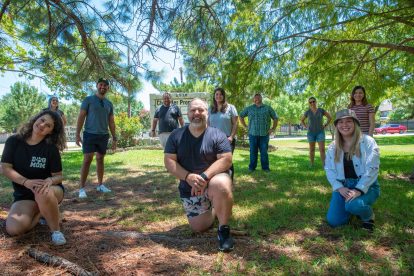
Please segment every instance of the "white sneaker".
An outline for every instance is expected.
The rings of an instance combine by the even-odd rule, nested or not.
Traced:
[[[108,193],[112,191],[105,186],[103,185],[105,184],[102,184],[97,186],[97,191],[104,193]]]
[[[58,231],[53,231],[51,236],[52,242],[53,244],[57,246],[66,244],[66,240],[62,232]]]
[[[81,188],[80,190],[79,188],[79,198],[87,198],[87,195],[84,189],[85,188]]]

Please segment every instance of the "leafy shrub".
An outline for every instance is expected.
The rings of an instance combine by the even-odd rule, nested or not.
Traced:
[[[117,146],[122,148],[134,146],[136,145],[136,141],[135,136],[138,135],[143,128],[141,123],[139,117],[134,116],[129,118],[125,112],[121,112],[115,116],[116,131],[118,139]]]
[[[237,136],[237,146],[241,146],[245,147],[247,146],[248,148],[248,132],[247,128],[243,127],[240,122],[237,129],[236,138]],[[246,124],[248,124],[248,119],[247,117],[245,118]]]

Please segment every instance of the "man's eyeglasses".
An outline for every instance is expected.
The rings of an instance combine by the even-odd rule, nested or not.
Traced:
[[[309,104],[315,103],[317,101],[309,101]]]
[[[100,100],[100,103],[101,107],[104,107],[104,101],[102,100]]]

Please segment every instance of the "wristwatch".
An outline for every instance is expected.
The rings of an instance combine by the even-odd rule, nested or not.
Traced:
[[[204,179],[204,180],[208,182],[210,180],[204,172],[199,175]]]

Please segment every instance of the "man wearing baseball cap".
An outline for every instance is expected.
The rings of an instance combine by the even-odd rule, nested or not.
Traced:
[[[87,196],[85,189],[86,182],[90,166],[96,152],[96,168],[98,181],[97,192],[107,193],[112,191],[103,184],[104,166],[104,157],[106,153],[109,137],[108,126],[112,136],[112,150],[116,149],[117,140],[115,130],[115,125],[113,109],[113,104],[105,97],[109,89],[109,81],[104,78],[99,78],[96,85],[98,91],[93,95],[87,97],[83,100],[78,118],[76,132],[76,143],[78,146],[82,146],[84,156],[80,174],[80,183],[79,198],[86,198]],[[84,126],[83,139],[81,138],[80,133],[83,126]]]

